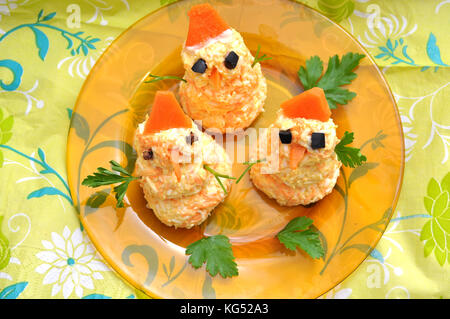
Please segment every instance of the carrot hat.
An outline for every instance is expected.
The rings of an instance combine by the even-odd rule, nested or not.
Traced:
[[[213,38],[219,35],[228,29],[230,29],[228,25],[211,5],[207,3],[192,6],[188,13],[189,19],[189,26],[186,43],[186,46],[193,46],[202,43],[211,38]]]
[[[299,118],[314,119],[319,120],[325,122],[329,120],[331,113],[326,98],[325,94],[322,88],[317,87],[313,87],[313,88],[303,92],[296,96],[286,101],[281,104],[281,108],[285,116],[291,118]]]
[[[170,91],[157,91],[155,97],[151,112],[145,126],[144,134],[150,134],[173,128],[192,128],[192,121],[183,111],[174,94]]]

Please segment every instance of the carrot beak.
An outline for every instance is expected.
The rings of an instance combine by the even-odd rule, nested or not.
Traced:
[[[176,175],[178,183],[181,179],[181,169],[179,163],[180,157],[178,151],[174,152],[172,150],[171,155],[171,159],[175,175]]]
[[[180,182],[181,178],[181,169],[179,163],[173,163],[174,172],[177,178],[177,181]]]
[[[216,67],[213,67],[213,68],[209,77],[211,82],[212,82],[213,86],[217,89],[220,87],[221,77],[221,76],[219,72]]]
[[[290,151],[289,163],[289,167],[293,170],[295,170],[298,166],[298,165],[303,159],[306,153],[306,148],[300,145],[296,144],[291,144]]]

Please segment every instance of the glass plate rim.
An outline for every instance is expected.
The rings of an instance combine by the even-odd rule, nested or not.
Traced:
[[[379,67],[370,53],[360,42],[357,38],[338,23],[329,18],[317,9],[307,4],[294,0],[287,0],[297,5],[303,6],[314,12],[335,26],[357,44],[357,45],[366,56],[377,71],[388,92],[394,107],[396,121],[399,127],[399,136],[401,139],[401,159],[400,170],[396,189],[392,203],[392,209],[385,228],[379,235],[364,258],[335,285],[311,299],[315,299],[325,295],[344,281],[356,271],[372,252],[376,247],[384,234],[391,220],[397,206],[403,184],[405,165],[405,144],[403,127],[397,103],[393,95],[392,89],[384,74]],[[154,14],[172,5],[177,5],[179,2],[191,0],[179,0],[175,2],[166,4],[148,13],[131,24],[118,35],[105,49],[98,58],[85,79],[78,93],[72,112],[76,114],[76,109],[80,99],[81,95],[90,79],[93,75],[100,62],[112,46],[119,41],[121,37],[150,15]],[[84,218],[81,216],[79,207],[75,207],[78,213],[79,220],[93,245],[110,267],[125,283],[130,284],[133,288],[138,289],[150,297],[156,299],[163,299],[163,298],[147,290],[142,289],[142,285],[125,275],[119,267],[115,267],[108,255],[104,253],[100,245],[94,241],[89,228],[85,224]],[[66,170],[68,171],[69,156],[67,150],[69,146],[69,133],[68,133],[66,151]],[[73,122],[73,115],[71,119],[68,132],[70,132]]]

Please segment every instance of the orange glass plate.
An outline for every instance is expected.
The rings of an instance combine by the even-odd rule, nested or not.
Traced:
[[[110,187],[92,189],[81,185],[82,180],[101,166],[110,168],[108,162],[113,159],[132,170],[136,156],[132,143],[136,127],[151,107],[155,91],[159,89],[177,90],[178,81],[170,80],[147,84],[142,82],[150,74],[183,76],[180,52],[186,36],[188,23],[187,12],[192,5],[202,1],[185,1],[172,4],[148,15],[132,26],[111,44],[91,71],[79,95],[73,114],[67,149],[67,165],[70,188],[84,227],[96,248],[111,266],[127,281],[150,296],[165,298],[315,298],[328,291],[352,273],[374,248],[386,228],[397,201],[403,176],[404,152],[402,130],[398,112],[388,85],[372,59],[356,40],[340,27],[310,8],[292,1],[280,0],[212,1],[214,6],[229,24],[243,35],[247,45],[254,54],[260,44],[262,52],[274,58],[261,64],[268,83],[268,96],[263,114],[253,123],[253,127],[267,127],[274,119],[280,103],[303,91],[296,74],[298,69],[310,56],[317,55],[326,63],[331,55],[358,52],[366,55],[356,72],[358,76],[348,88],[358,95],[348,104],[332,111],[332,117],[338,126],[338,137],[347,130],[355,133],[354,145],[361,148],[368,160],[363,166],[354,169],[344,168],[332,193],[322,200],[308,207],[281,207],[253,187],[247,175],[239,184],[235,185],[227,198],[201,226],[189,230],[175,229],[161,224],[147,206],[138,183],[130,184],[123,208],[115,208],[115,200]],[[212,278],[203,267],[196,270],[187,263],[185,247],[203,236],[226,234],[231,240],[240,276],[226,279],[216,276]],[[305,215],[311,217],[320,232],[326,251],[324,259],[314,260],[301,251],[291,252],[284,248],[274,237],[292,218]],[[234,176],[239,176],[246,166],[236,163],[233,168]]]

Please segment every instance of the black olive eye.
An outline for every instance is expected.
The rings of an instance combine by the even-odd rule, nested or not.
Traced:
[[[324,148],[325,146],[325,134],[323,133],[312,133],[311,138],[311,148],[313,149],[317,149]]]
[[[143,156],[144,160],[149,160],[153,159],[153,152],[151,148],[143,152]]]
[[[230,69],[234,69],[236,67],[239,60],[239,56],[233,51],[232,51],[230,52],[229,52],[225,59],[224,63],[226,68]]]
[[[186,143],[191,145],[198,140],[198,137],[191,132],[189,136],[186,136]]]
[[[279,133],[279,137],[282,144],[290,144],[292,141],[292,134],[290,130],[290,129],[286,130],[280,130]]]
[[[206,61],[202,59],[198,59],[195,64],[191,68],[194,72],[202,74],[206,72],[207,66]]]

